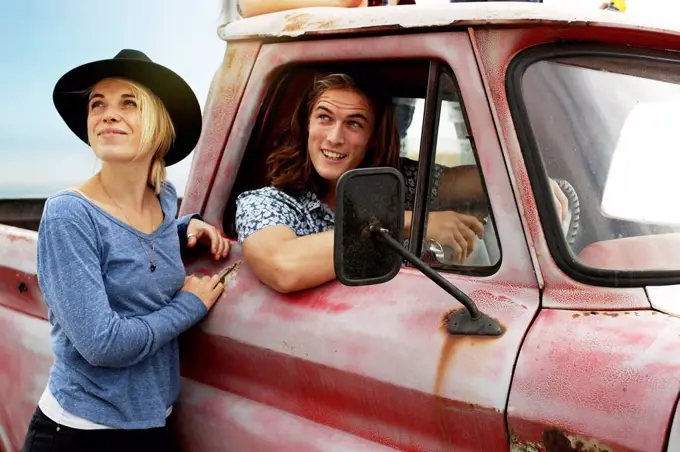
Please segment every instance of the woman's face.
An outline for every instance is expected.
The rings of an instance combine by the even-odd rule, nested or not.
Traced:
[[[140,146],[142,127],[138,106],[138,102],[129,86],[124,82],[113,79],[104,79],[96,84],[89,98],[87,126],[89,142],[97,157],[103,161],[112,162],[129,162],[138,156]]]
[[[365,157],[371,138],[375,120],[373,110],[368,101],[364,96],[352,90],[346,89],[330,89],[322,94],[313,105],[308,125],[309,133],[307,147],[312,164],[320,176],[331,183],[335,183],[345,172],[359,167]]]

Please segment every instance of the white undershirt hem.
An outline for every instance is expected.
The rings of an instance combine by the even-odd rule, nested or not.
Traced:
[[[75,415],[63,409],[48,387],[46,387],[39,401],[38,406],[43,413],[54,422],[61,425],[75,429],[84,430],[97,430],[114,429],[111,427],[95,423]],[[172,406],[166,410],[166,417],[172,413]]]

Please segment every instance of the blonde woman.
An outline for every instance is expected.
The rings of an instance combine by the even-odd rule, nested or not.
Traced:
[[[177,194],[173,185],[165,180],[165,166],[179,162],[193,150],[201,131],[201,112],[196,96],[184,80],[170,70],[154,62],[137,50],[123,50],[113,58],[85,64],[68,72],[57,83],[52,96],[57,110],[74,135],[89,144],[102,165],[99,173],[76,188],[57,193],[47,200],[38,234],[38,278],[48,309],[54,358],[47,385],[30,423],[23,451],[114,451],[180,450],[170,428],[170,417],[179,392],[178,336],[204,317],[224,290],[218,276],[206,277],[186,276],[180,252],[201,242],[209,246],[215,259],[225,258],[229,251],[228,241],[196,214],[177,219]]]

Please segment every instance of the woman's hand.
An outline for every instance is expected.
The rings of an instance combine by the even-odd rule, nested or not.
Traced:
[[[219,231],[214,227],[198,219],[191,219],[187,229],[187,244],[188,248],[192,248],[199,242],[211,248],[211,252],[214,256],[215,260],[226,258],[228,256],[230,249],[230,244],[228,240],[222,237]]]
[[[224,287],[218,275],[199,277],[191,275],[186,277],[183,285],[180,290],[194,294],[201,300],[208,310],[212,308],[223,291]]]
[[[454,249],[454,258],[456,262],[461,262],[469,256],[474,250],[475,240],[475,236],[482,239],[484,234],[484,225],[476,218],[472,216],[458,213],[453,211],[439,211],[428,214],[427,234],[427,238],[435,240],[440,244]]]

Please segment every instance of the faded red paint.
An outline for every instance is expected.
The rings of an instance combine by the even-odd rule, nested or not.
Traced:
[[[47,312],[36,278],[37,240],[37,233],[7,226],[0,225],[0,305],[19,312],[46,319]]]
[[[212,188],[218,166],[218,162],[222,161],[222,157],[228,137],[232,132],[231,128],[243,94],[245,86],[260,48],[260,44],[256,42],[231,44],[227,48],[224,61],[213,78],[210,88],[203,116],[203,131],[195,149],[186,189],[180,211],[181,215],[190,212],[203,212],[207,198]]]
[[[542,310],[527,336],[518,361],[508,408],[509,427],[524,440],[539,441],[542,430],[552,427],[585,437],[593,438],[612,446],[612,450],[662,452],[669,420],[673,414],[680,389],[680,356],[677,352],[680,342],[680,319],[648,311],[609,313],[595,312],[577,313],[565,310]]]
[[[53,360],[49,336],[49,324],[43,320],[28,316],[0,305],[0,378],[0,437],[0,446],[7,452],[18,451],[23,442],[29,421],[35,409],[38,400],[47,382],[48,373]],[[0,292],[0,299],[5,298],[4,294]]]
[[[506,284],[501,291],[493,282],[481,283],[470,278],[452,277],[456,284],[468,293],[483,310],[506,325],[509,333],[498,339],[451,338],[441,330],[442,318],[449,310],[461,308],[450,296],[418,272],[406,268],[392,281],[381,286],[352,288],[333,283],[325,285],[313,298],[314,302],[275,293],[262,285],[245,265],[205,321],[182,344],[182,370],[184,377],[360,437],[403,450],[447,450],[451,447],[471,448],[474,443],[484,450],[503,450],[507,445],[503,412],[513,363],[524,332],[531,321],[537,305],[537,289]],[[240,247],[234,246],[231,259],[241,259]],[[328,309],[327,304],[343,303],[342,309]]]
[[[280,410],[222,390],[184,379],[182,396],[177,414],[177,424],[183,426],[180,430],[183,450],[219,452],[236,451],[259,451],[274,450],[284,452],[326,452],[330,450],[341,452],[387,452],[395,450],[310,421]]]

